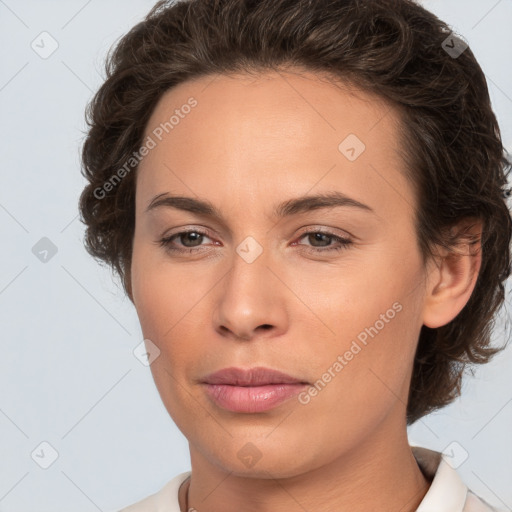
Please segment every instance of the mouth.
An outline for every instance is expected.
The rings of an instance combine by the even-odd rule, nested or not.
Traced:
[[[237,386],[258,386],[282,384],[308,384],[308,382],[302,380],[291,376],[285,373],[265,367],[257,367],[246,369],[231,367],[220,370],[209,375],[203,380],[204,383],[211,384],[221,384]]]
[[[258,367],[246,369],[232,367],[220,370],[207,376],[202,382],[209,398],[218,406],[228,411],[243,413],[252,413],[263,412],[274,408],[297,394],[310,383],[279,371],[263,367]]]

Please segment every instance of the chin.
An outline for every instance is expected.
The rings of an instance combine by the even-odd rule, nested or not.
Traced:
[[[315,455],[296,449],[302,444],[293,442],[285,446],[277,440],[273,443],[270,439],[245,437],[242,441],[234,436],[226,439],[225,444],[207,445],[200,451],[204,454],[208,452],[208,459],[223,471],[237,477],[269,479],[267,478],[291,478],[320,467],[328,461],[323,459],[319,454]]]

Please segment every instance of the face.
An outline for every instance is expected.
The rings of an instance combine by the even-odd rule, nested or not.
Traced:
[[[398,155],[397,114],[378,98],[312,74],[285,72],[252,76],[210,76],[181,84],[163,95],[148,123],[144,138],[149,150],[137,170],[136,193],[136,217],[131,274],[132,296],[149,353],[158,354],[150,367],[164,406],[188,440],[193,464],[209,464],[240,475],[294,476],[325,465],[367,443],[389,442],[395,431],[405,432],[405,409],[415,349],[422,322],[425,274],[414,228],[414,192],[402,174],[404,166]],[[212,372],[234,367],[242,369],[265,367],[291,375],[299,384],[271,384],[261,389],[203,383]],[[169,199],[180,196],[209,204],[211,211],[190,201]],[[258,462],[249,464],[247,454]]]

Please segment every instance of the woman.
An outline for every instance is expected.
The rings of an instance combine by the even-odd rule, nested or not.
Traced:
[[[490,345],[491,321],[504,299],[503,283],[509,275],[511,218],[506,202],[508,165],[484,76],[470,49],[433,15],[410,0],[303,0],[191,0],[169,5],[160,1],[142,22],[121,39],[108,59],[107,78],[88,108],[89,131],[83,149],[84,176],[90,181],[79,200],[88,251],[115,267],[140,319],[149,364],[164,406],[190,443],[191,471],[176,476],[158,492],[122,510],[129,511],[369,511],[487,511],[493,509],[468,489],[447,459],[436,452],[408,445],[406,426],[457,397],[465,364],[487,362],[499,349]]]

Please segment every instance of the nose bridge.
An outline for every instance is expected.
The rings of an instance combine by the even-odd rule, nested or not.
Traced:
[[[252,236],[248,236],[239,243],[235,248],[233,256],[231,270],[227,273],[224,294],[227,299],[234,298],[240,303],[247,302],[249,305],[252,299],[256,300],[260,297],[264,298],[268,295],[270,298],[269,284],[271,273],[268,267],[272,265],[271,261],[272,257],[269,250]]]
[[[236,246],[233,254],[231,268],[224,277],[219,293],[214,315],[215,328],[225,333],[227,329],[237,336],[246,339],[253,338],[255,329],[264,325],[267,331],[270,325],[281,330],[285,321],[282,297],[273,281],[273,275],[268,267],[272,265],[272,253],[252,236],[248,236]]]

